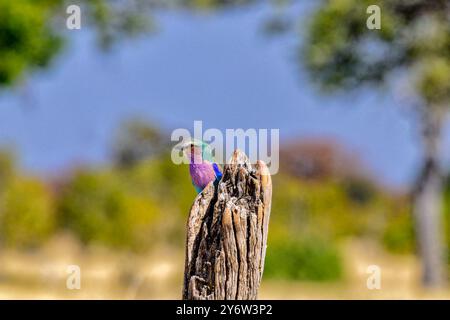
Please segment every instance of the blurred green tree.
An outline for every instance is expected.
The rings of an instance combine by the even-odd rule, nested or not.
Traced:
[[[14,159],[13,155],[9,152],[5,150],[0,150],[0,192],[2,192],[6,186],[10,181],[14,175],[15,171],[15,166]]]
[[[39,67],[45,67],[59,47],[61,42],[55,31],[49,26],[50,10],[52,6],[49,1],[38,1],[20,0],[14,1],[0,0],[0,85],[12,85],[25,71]]]
[[[127,121],[120,127],[113,145],[113,161],[120,167],[131,167],[144,160],[152,157],[159,156],[164,150],[168,149],[168,145],[164,140],[163,135],[160,130],[144,120],[133,119],[128,121]]]
[[[47,67],[51,61],[61,49],[64,37],[69,34],[61,31],[65,29],[66,7],[72,2],[64,0],[43,0],[39,1],[31,0],[0,0],[0,87],[14,85],[26,74],[36,69]],[[80,0],[76,2],[82,8],[82,21],[91,26],[97,31],[99,42],[102,48],[108,48],[118,39],[136,35],[146,30],[151,30],[152,20],[149,15],[150,4],[145,1],[134,0],[122,1],[92,0]]]
[[[156,29],[151,13],[161,8],[184,8],[200,10],[228,7],[238,4],[245,4],[254,2],[256,0],[177,0],[173,1],[161,0],[148,1],[136,0],[117,1],[113,0],[79,0],[75,2],[67,0],[0,0],[0,87],[14,85],[27,74],[37,69],[47,67],[54,57],[59,53],[63,43],[70,33],[65,33],[67,13],[66,8],[73,3],[80,6],[82,14],[82,26],[91,26],[96,32],[100,48],[109,49],[119,40],[136,36]]]
[[[24,248],[35,247],[41,244],[51,236],[55,227],[54,203],[52,194],[46,185],[37,179],[18,177],[14,177],[6,186],[3,192],[0,193],[0,238],[3,244],[18,248]]]
[[[305,46],[301,50],[300,60],[305,61],[313,79],[324,89],[351,89],[368,83],[373,85],[388,84],[404,78],[411,89],[411,104],[420,115],[424,150],[423,165],[415,187],[413,200],[418,242],[423,264],[423,280],[425,285],[438,286],[445,282],[445,274],[443,264],[443,236],[441,228],[442,180],[443,172],[440,161],[441,131],[450,100],[450,2],[446,0],[377,0],[327,0],[319,8],[312,18],[309,27]],[[366,25],[368,5],[377,4],[381,9],[381,30],[371,30]]]
[[[321,238],[308,237],[308,238],[291,240],[286,238],[282,240],[273,242],[270,253],[268,255],[265,263],[264,276],[269,278],[298,280],[309,281],[331,281],[340,280],[343,275],[343,267],[342,258],[337,248],[328,241],[325,241]]]
[[[75,173],[68,183],[62,187],[58,201],[58,209],[60,224],[75,233],[85,243],[105,245],[118,248],[127,248],[135,250],[143,250],[148,248],[156,239],[155,235],[158,224],[156,223],[160,215],[157,205],[150,197],[130,191],[122,182],[120,177],[111,172],[81,170]]]

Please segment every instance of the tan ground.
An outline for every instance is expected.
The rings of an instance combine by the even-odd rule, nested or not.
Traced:
[[[3,249],[0,253],[0,299],[180,299],[183,264],[183,255],[162,249],[147,256],[137,256],[129,254],[116,254],[98,248],[84,250],[67,236],[61,236],[40,250],[26,253]],[[450,299],[450,290],[429,292],[420,288],[419,265],[415,256],[405,256],[389,255],[369,242],[359,241],[350,241],[343,246],[346,257],[346,279],[336,283],[312,283],[263,280],[260,292],[260,299],[424,299],[435,298]],[[81,269],[81,290],[69,290],[66,286],[68,265],[79,265]],[[368,265],[378,265],[381,269],[381,290],[368,290],[366,284],[368,275],[366,271]]]

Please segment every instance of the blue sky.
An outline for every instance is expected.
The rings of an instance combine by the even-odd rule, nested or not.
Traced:
[[[58,171],[77,163],[102,163],[107,161],[114,131],[122,120],[135,116],[144,117],[167,129],[182,127],[192,128],[194,120],[203,120],[205,128],[279,128],[282,141],[297,137],[332,137],[359,155],[382,181],[395,185],[402,185],[411,181],[418,164],[419,151],[415,143],[418,139],[413,117],[392,93],[366,90],[325,96],[311,85],[308,74],[294,63],[295,50],[302,39],[294,34],[273,38],[261,34],[262,23],[269,17],[270,9],[264,6],[246,10],[235,10],[222,13],[196,14],[184,12],[159,14],[156,19],[160,29],[157,34],[123,42],[111,53],[102,53],[97,47],[92,33],[86,29],[70,32],[68,45],[55,62],[53,68],[30,77],[26,84],[16,89],[0,92],[0,144],[14,147],[24,168],[31,171],[45,173]],[[309,14],[306,8],[299,15],[305,17]]]

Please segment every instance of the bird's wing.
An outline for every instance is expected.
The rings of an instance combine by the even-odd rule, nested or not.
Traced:
[[[223,174],[222,175],[222,171],[220,167],[217,163],[213,163],[212,165],[214,170],[215,175],[217,180],[220,180],[221,179]]]
[[[222,175],[222,170],[220,166],[216,163],[215,162],[211,162],[208,160],[204,160],[204,162],[210,165],[211,165],[214,174],[216,178],[216,180],[220,180],[223,174]]]

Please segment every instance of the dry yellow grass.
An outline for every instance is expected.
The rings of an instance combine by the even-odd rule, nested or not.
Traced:
[[[184,262],[182,253],[161,249],[146,255],[135,255],[127,253],[114,253],[109,250],[98,248],[84,249],[69,237],[60,236],[41,249],[31,252],[21,252],[3,249],[0,255],[0,299],[180,299],[183,267]],[[343,246],[345,254],[345,279],[335,283],[316,283],[263,280],[259,299],[428,299],[432,298],[450,299],[450,291],[425,291],[420,286],[420,275],[419,264],[415,256],[400,256],[387,254],[371,242],[353,240]],[[369,290],[366,286],[367,275],[366,270],[369,265],[379,265],[382,272],[381,290]],[[81,269],[81,290],[66,289],[67,265],[79,265]]]

